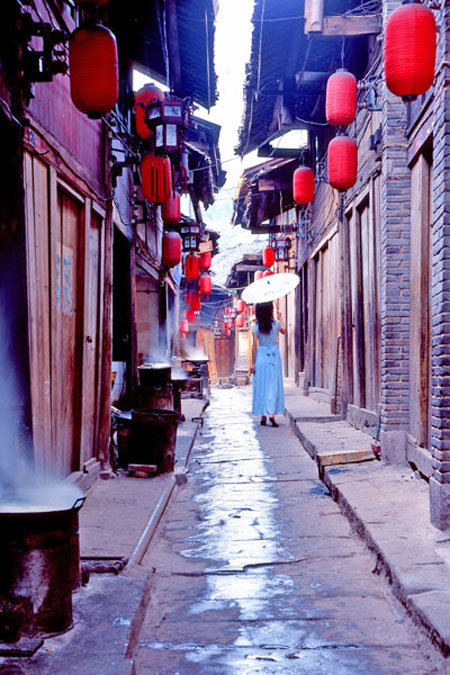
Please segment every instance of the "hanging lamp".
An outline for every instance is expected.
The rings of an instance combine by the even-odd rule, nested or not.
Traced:
[[[170,159],[163,157],[158,157],[151,153],[146,153],[142,159],[140,166],[142,186],[142,190],[144,197],[148,202],[161,204],[169,199],[172,191],[171,168]]]
[[[411,101],[416,99],[418,95],[424,94],[432,85],[434,76],[436,49],[436,24],[433,11],[416,0],[406,0],[403,5],[393,11],[386,24],[384,49],[386,85],[391,92],[406,101]]]
[[[357,95],[357,81],[354,75],[344,68],[340,68],[328,78],[326,90],[326,118],[328,123],[332,126],[346,126],[350,124],[354,121],[356,113]]]
[[[175,232],[172,231],[164,233],[162,243],[162,264],[166,267],[170,268],[174,267],[180,263],[182,258],[182,243],[180,235]]]
[[[268,246],[263,251],[262,255],[263,261],[263,265],[266,267],[270,267],[274,264],[275,260],[275,258],[274,251],[272,247]]]
[[[209,270],[211,266],[212,256],[211,251],[205,251],[200,254],[200,266],[202,270]]]
[[[163,222],[167,225],[177,225],[180,221],[181,217],[180,194],[176,191],[172,191],[168,199],[162,204],[161,209],[161,215]]]
[[[135,121],[136,131],[139,137],[143,139],[147,139],[151,136],[152,132],[149,128],[145,120],[147,111],[147,106],[157,100],[161,101],[165,98],[162,90],[152,83],[147,83],[135,93]]]
[[[76,108],[93,119],[99,119],[113,109],[117,102],[119,86],[117,45],[115,36],[108,28],[99,24],[87,24],[76,29],[70,37],[69,46],[70,89],[72,100]]]
[[[298,204],[307,204],[312,202],[314,198],[314,173],[311,168],[302,165],[296,169],[293,175],[293,199]]]
[[[329,142],[327,154],[328,178],[329,184],[334,188],[340,190],[346,190],[352,187],[356,183],[357,175],[357,147],[354,140],[345,135],[338,135]]]
[[[186,256],[185,261],[185,275],[188,280],[198,280],[200,276],[200,270],[199,259],[197,255],[191,253]]]

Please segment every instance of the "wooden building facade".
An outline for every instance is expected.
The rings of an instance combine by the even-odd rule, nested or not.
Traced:
[[[305,20],[298,18],[297,34],[281,21],[276,22],[277,41],[263,20],[298,14],[297,3],[255,3],[252,62],[247,83],[247,102],[241,136],[242,154],[257,147],[277,157],[275,137],[293,126],[308,129],[309,146],[302,159],[315,170],[315,197],[310,207],[297,210],[297,265],[300,281],[297,297],[297,366],[304,374],[304,392],[330,402],[332,410],[345,416],[349,422],[379,438],[384,462],[410,465],[429,483],[431,521],[442,530],[450,525],[449,418],[449,322],[448,207],[450,193],[444,179],[449,161],[448,140],[448,48],[449,20],[444,5],[432,6],[438,29],[434,85],[414,102],[405,103],[387,89],[384,77],[383,38],[387,19],[399,3],[388,0],[372,6],[368,16],[353,3],[330,2],[324,16],[319,3],[307,0],[304,5]],[[325,91],[328,77],[343,65],[359,79],[356,121],[344,130],[358,145],[358,167],[356,185],[344,192],[333,190],[327,180],[327,146],[337,131],[325,123]],[[278,83],[279,96],[274,96],[275,79]],[[276,44],[292,46],[283,52]]]
[[[171,335],[177,318],[180,271],[161,268],[162,221],[159,207],[143,201],[135,175],[140,153],[134,126],[133,71],[136,67],[167,84],[178,96],[188,96],[206,106],[213,104],[216,97],[213,58],[215,3],[209,0],[199,3],[167,2],[167,20],[180,26],[175,39],[164,45],[157,21],[162,9],[160,0],[132,2],[125,10],[121,1],[113,0],[100,8],[101,20],[115,32],[119,50],[119,102],[103,119],[90,119],[75,108],[70,95],[70,73],[66,72],[68,38],[89,12],[71,0],[34,0],[28,3],[6,0],[0,9],[0,137],[4,151],[1,166],[0,236],[2,327],[11,338],[8,359],[20,403],[13,403],[26,447],[31,439],[33,460],[42,471],[71,477],[84,485],[95,479],[101,466],[108,466],[111,404],[111,370],[113,361],[126,363],[124,399],[132,404],[136,383],[136,366],[150,354],[153,346],[163,344],[170,354]],[[216,185],[208,189],[194,180],[191,188],[197,204],[201,197],[211,203]],[[182,13],[200,12],[201,24],[185,21]],[[215,171],[220,171],[215,147]],[[189,40],[195,40],[195,49],[189,48]],[[195,134],[190,140],[195,154]],[[201,161],[211,163],[206,153]],[[138,201],[142,211],[135,215]]]

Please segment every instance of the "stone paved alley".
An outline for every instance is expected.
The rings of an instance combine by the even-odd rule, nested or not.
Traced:
[[[251,388],[214,389],[204,426],[191,455],[187,483],[179,488],[142,563],[147,572],[154,570],[150,600],[136,652],[137,675],[164,673],[310,673],[316,675],[333,673],[396,674],[413,673],[419,675],[444,672],[440,658],[425,637],[418,631],[394,598],[385,579],[375,573],[375,559],[349,527],[348,522],[317,477],[317,468],[282,417],[279,428],[263,427],[250,414]]]

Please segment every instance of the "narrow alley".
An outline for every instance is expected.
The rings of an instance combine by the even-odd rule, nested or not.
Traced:
[[[135,656],[137,675],[164,673],[321,673],[421,674],[442,672],[437,654],[408,618],[383,577],[376,574],[376,560],[353,531],[317,475],[317,467],[291,431],[286,419],[280,418],[280,428],[264,427],[250,413],[250,387],[227,389],[214,389],[202,434],[198,438],[191,455],[186,484],[178,488],[142,564],[148,574],[153,572],[151,596]]]

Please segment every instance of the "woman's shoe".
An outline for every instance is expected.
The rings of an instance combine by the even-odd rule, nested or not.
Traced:
[[[267,421],[265,416],[262,416],[260,422],[260,424],[264,426],[266,425],[266,421]]]
[[[270,422],[273,427],[279,427],[279,425],[275,419],[275,417],[269,417]]]

